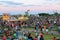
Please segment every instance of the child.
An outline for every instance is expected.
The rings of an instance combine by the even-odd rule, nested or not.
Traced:
[[[14,38],[16,38],[16,33],[13,34]]]
[[[48,35],[48,28],[46,28],[46,32]]]
[[[56,40],[56,37],[54,37],[53,40]]]
[[[3,39],[3,40],[7,40],[6,36],[4,34]]]

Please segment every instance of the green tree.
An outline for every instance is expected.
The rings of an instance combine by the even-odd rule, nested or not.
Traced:
[[[25,13],[25,17],[26,15],[28,18],[29,14],[29,11],[31,10],[27,10]]]
[[[58,12],[56,12],[55,11],[54,16],[59,16]]]
[[[50,14],[48,13],[40,13],[37,15],[42,16],[50,16]]]

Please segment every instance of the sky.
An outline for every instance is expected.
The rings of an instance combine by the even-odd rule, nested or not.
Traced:
[[[0,0],[0,15],[2,15],[4,13],[17,14],[24,14],[26,12],[24,11],[30,10],[29,13],[32,14],[37,14],[41,12],[51,13],[51,14],[55,12],[56,11],[58,11],[60,14],[60,0]]]

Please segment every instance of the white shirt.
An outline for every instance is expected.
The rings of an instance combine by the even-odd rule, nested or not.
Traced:
[[[40,40],[40,36],[38,36],[38,40]]]

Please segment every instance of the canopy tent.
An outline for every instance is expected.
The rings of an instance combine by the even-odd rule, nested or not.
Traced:
[[[12,17],[8,20],[11,21],[18,21],[15,17]]]
[[[26,17],[22,16],[23,17],[19,17],[18,20],[19,21],[25,21],[29,19],[30,18]]]
[[[8,21],[10,19],[10,15],[6,15],[8,14],[4,15],[3,14],[3,19],[4,21]]]

